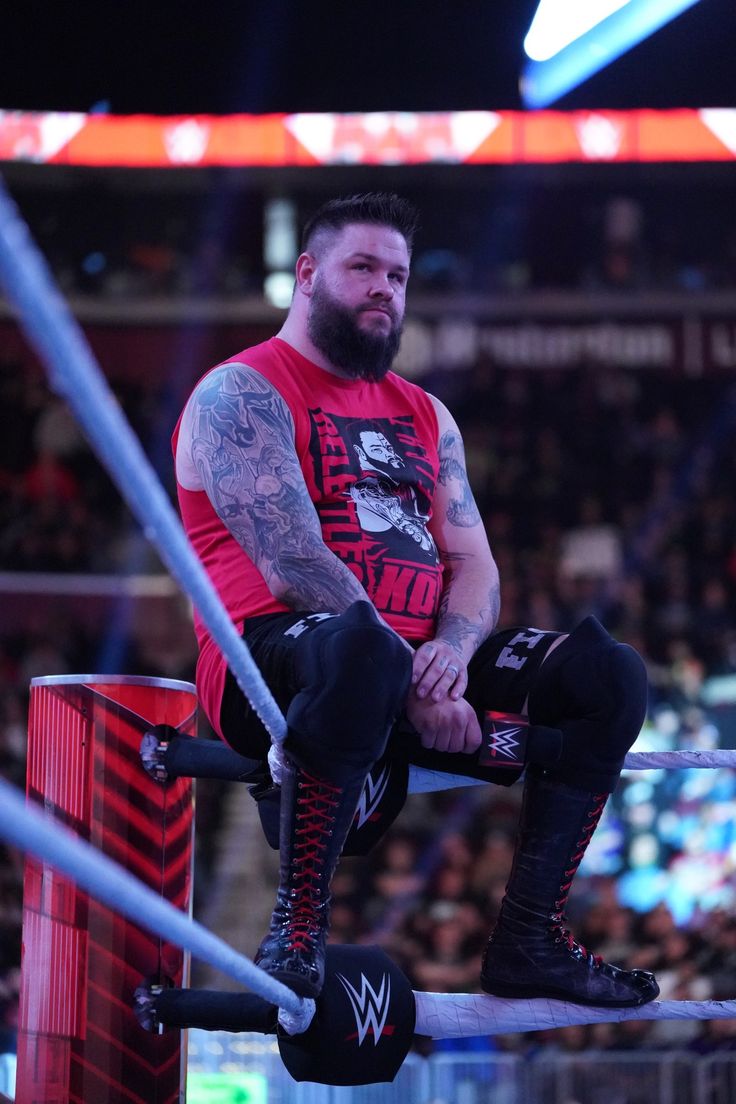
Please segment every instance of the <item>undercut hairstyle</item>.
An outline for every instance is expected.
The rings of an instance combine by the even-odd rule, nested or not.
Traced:
[[[418,210],[407,200],[392,193],[376,193],[359,194],[330,200],[317,210],[306,223],[302,236],[302,251],[315,253],[320,251],[319,238],[327,234],[332,235],[340,232],[345,226],[355,224],[372,224],[391,228],[403,236],[410,254],[418,222]]]

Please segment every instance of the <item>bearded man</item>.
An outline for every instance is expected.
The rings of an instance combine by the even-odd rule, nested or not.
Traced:
[[[529,627],[496,631],[500,605],[499,575],[467,477],[461,434],[443,403],[390,370],[400,342],[417,212],[405,201],[393,195],[369,194],[330,201],[306,225],[292,304],[280,334],[210,370],[194,388],[177,426],[173,441],[180,508],[187,533],[288,721],[279,815],[280,885],[270,927],[255,956],[260,966],[302,996],[315,997],[322,989],[332,875],[348,835],[366,822],[364,785],[380,762],[382,780],[392,763],[410,763],[507,784],[525,773],[524,798],[514,861],[502,907],[483,957],[480,984],[486,992],[507,997],[544,996],[604,1007],[637,1006],[656,997],[659,990],[652,974],[610,966],[578,945],[564,926],[564,909],[571,882],[646,712],[646,677],[640,657],[589,617],[569,635]],[[265,763],[270,740],[199,619],[198,695],[215,731],[241,754]],[[500,732],[488,716],[508,714],[513,722]],[[374,807],[382,790],[375,776],[367,792]]]

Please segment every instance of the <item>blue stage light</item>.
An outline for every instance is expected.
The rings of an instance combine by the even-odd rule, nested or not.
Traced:
[[[566,15],[575,6],[567,0],[542,0],[525,41],[535,57],[546,60],[530,60],[523,70],[520,85],[523,104],[528,108],[545,108],[700,0],[630,0],[611,10],[618,0],[597,0],[590,8],[584,21],[572,20]],[[590,21],[594,14],[603,12],[607,8],[610,13],[592,26]],[[557,27],[555,28],[554,7],[558,11]],[[586,21],[589,28],[580,33]],[[569,36],[576,33],[577,37],[571,41]]]
[[[586,4],[572,3],[567,0],[541,0],[524,41],[524,50],[532,61],[545,61],[554,56],[569,44],[591,30],[614,12],[633,0],[587,0]]]

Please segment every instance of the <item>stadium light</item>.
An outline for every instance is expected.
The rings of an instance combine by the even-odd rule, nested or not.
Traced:
[[[555,101],[700,0],[588,0],[584,6],[573,0],[541,0],[524,42],[524,48],[530,59],[523,71],[521,81],[522,101],[527,108],[544,108]]]
[[[524,41],[524,49],[528,57],[535,61],[545,61],[554,56],[562,49],[600,23],[615,11],[631,2],[631,0],[590,0],[584,5],[563,0],[541,0]]]

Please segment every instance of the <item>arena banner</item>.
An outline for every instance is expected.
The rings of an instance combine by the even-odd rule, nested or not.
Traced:
[[[436,316],[418,311],[408,315],[396,368],[402,375],[417,379],[438,372],[464,372],[483,364],[498,368],[534,371],[605,367],[676,372],[690,375],[736,373],[736,309],[734,313],[673,315],[659,318],[648,315],[596,317],[494,316],[451,314]],[[140,325],[117,321],[85,323],[80,313],[87,337],[108,378],[128,381],[147,389],[155,389],[174,377],[183,391],[209,367],[276,333],[280,320],[234,322],[229,311],[224,321],[213,317],[206,324],[187,322],[185,309],[178,320]],[[12,319],[0,317],[0,360],[7,365],[37,365],[36,359]]]
[[[414,316],[406,320],[397,369],[409,377],[417,377],[432,371],[470,369],[482,362],[496,367],[529,370],[569,369],[590,366],[626,368],[636,370],[668,370],[696,376],[708,372],[736,371],[736,310],[733,315],[715,317],[700,315],[665,317],[550,318],[538,317],[484,319],[447,317],[436,320]]]
[[[43,164],[154,168],[207,167],[211,166],[312,167],[335,165],[496,164],[731,161],[736,157],[736,107],[692,109],[609,111],[508,111],[326,113],[252,115],[128,116],[72,112],[31,112],[0,110],[0,161]]]

